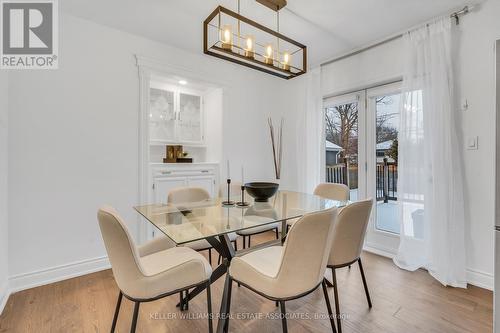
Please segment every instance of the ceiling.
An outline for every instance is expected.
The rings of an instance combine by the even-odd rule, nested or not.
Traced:
[[[471,1],[461,0],[288,0],[288,5],[280,13],[280,32],[308,46],[309,63],[314,65],[338,55],[368,44],[372,42],[399,32],[440,15],[447,14],[462,7]],[[194,52],[202,53],[202,21],[220,4],[236,12],[238,0],[82,0],[65,0],[59,2],[62,11],[95,22]],[[276,29],[276,13],[252,0],[241,0],[241,14],[257,21],[273,29]]]

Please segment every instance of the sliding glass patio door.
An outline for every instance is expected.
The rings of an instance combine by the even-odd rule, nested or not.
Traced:
[[[324,100],[325,123],[325,159],[326,163],[325,168],[325,181],[332,183],[342,183],[349,187],[351,200],[355,200],[366,197],[366,171],[364,166],[366,162],[365,143],[366,138],[365,119],[366,110],[365,95],[365,91],[359,91],[348,94],[329,98]]]
[[[368,228],[365,246],[376,252],[387,255],[395,254],[399,244],[399,213],[397,205],[397,164],[400,94],[400,82],[324,99],[326,149],[325,154],[325,182],[342,183],[349,187],[351,200],[374,198],[374,206],[370,223]]]
[[[367,120],[367,138],[366,142],[367,164],[367,180],[368,196],[373,198],[375,202],[365,244],[372,249],[387,255],[392,255],[396,253],[399,245],[400,221],[397,200],[398,154],[398,134],[399,130],[401,93],[400,94],[401,83],[395,83],[366,90]]]

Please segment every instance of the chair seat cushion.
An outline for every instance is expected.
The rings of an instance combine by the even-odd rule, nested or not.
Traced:
[[[229,269],[229,274],[233,279],[269,296],[278,298],[287,296],[281,292],[287,292],[276,284],[276,277],[280,268],[284,248],[281,246],[271,246],[251,252],[240,257],[236,257],[232,259]]]
[[[210,276],[212,272],[212,268],[206,259],[199,253],[189,248],[183,247],[175,247],[162,251],[158,252],[139,258],[139,265],[144,276],[142,281],[137,281],[139,287],[142,282],[144,286],[140,296],[142,298],[151,298],[206,281]],[[133,297],[135,295],[128,295]]]
[[[275,229],[279,227],[280,223],[279,222],[277,223],[273,223],[259,226],[247,229],[237,231],[237,234],[242,236],[246,236],[256,234],[263,232],[268,231]]]

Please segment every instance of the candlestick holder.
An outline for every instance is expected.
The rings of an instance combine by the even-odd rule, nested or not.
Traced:
[[[244,198],[245,192],[245,187],[243,184],[241,187],[241,201],[236,203],[237,206],[241,207],[245,207],[249,206],[249,203],[245,201],[245,196]]]
[[[227,206],[231,206],[235,204],[235,202],[230,200],[231,196],[230,195],[230,188],[231,180],[229,177],[227,180],[227,200],[222,202],[222,205]]]

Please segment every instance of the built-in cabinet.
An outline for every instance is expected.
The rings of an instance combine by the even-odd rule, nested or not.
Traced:
[[[136,56],[139,69],[140,89],[139,160],[139,204],[166,203],[169,194],[172,189],[182,187],[200,187],[206,190],[212,198],[218,195],[219,173],[218,162],[210,163],[206,161],[218,161],[221,157],[217,149],[222,143],[220,130],[222,122],[222,89],[218,84],[206,82],[205,77],[161,64],[154,60]],[[181,145],[195,163],[161,163],[166,155],[166,145]],[[139,216],[139,241],[144,242],[162,234],[149,223]],[[210,127],[206,125],[209,116]]]
[[[204,145],[204,129],[205,125],[203,109],[203,99],[200,93],[193,90],[185,90],[178,87],[160,83],[152,82],[149,92],[149,131],[151,144],[173,144],[196,145]]]

